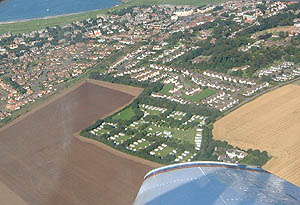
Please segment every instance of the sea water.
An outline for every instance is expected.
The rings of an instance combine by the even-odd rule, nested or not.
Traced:
[[[13,21],[29,19],[46,17],[51,16],[63,15],[73,13],[83,12],[88,11],[109,8],[122,3],[118,0],[5,0],[0,3],[0,22]]]

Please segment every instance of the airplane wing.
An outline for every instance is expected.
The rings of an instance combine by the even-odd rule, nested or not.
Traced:
[[[300,204],[300,188],[270,173],[259,167],[248,166],[236,164],[217,162],[190,162],[167,166],[150,171],[144,178],[144,182],[141,187],[137,195],[134,205],[156,205],[169,204],[173,205],[208,204],[295,204]]]

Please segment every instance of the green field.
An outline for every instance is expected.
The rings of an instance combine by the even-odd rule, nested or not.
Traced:
[[[181,119],[185,116],[181,115],[176,115],[173,113],[171,114],[175,115],[172,117],[177,120],[183,120]],[[171,117],[171,116],[170,115],[170,117]]]
[[[166,95],[171,96],[172,94],[168,92],[173,89],[174,89],[174,84],[166,84],[168,85],[164,85],[163,89],[158,93],[160,93],[164,95]]]
[[[23,21],[12,23],[0,24],[0,34],[9,32],[16,33],[30,32],[35,30],[39,30],[44,28],[47,27],[53,27],[59,25],[64,25],[77,21],[81,21],[88,18],[95,17],[97,16],[97,14],[103,13],[107,10],[99,11],[101,10],[97,11],[85,12],[84,13],[62,16],[46,18],[45,18]]]
[[[299,85],[300,85],[300,80],[298,80],[294,82],[294,84]]]
[[[190,101],[195,102],[199,102],[204,99],[216,93],[217,93],[217,91],[212,89],[205,89],[205,90],[193,96],[189,96],[184,94],[181,96],[182,98],[187,100]]]
[[[187,156],[182,159],[181,162],[187,162],[188,160],[193,154],[191,151]]]
[[[166,131],[170,131],[175,139],[179,139],[179,140],[188,142],[192,144],[196,143],[194,142],[196,134],[196,128],[191,128],[187,130],[178,130],[175,128],[158,127],[154,126],[153,126],[148,127],[153,129],[150,131],[147,129],[148,132],[154,133],[158,131],[162,132]]]
[[[173,148],[169,146],[165,147],[163,150],[159,150],[158,153],[157,151],[155,155],[163,157],[167,156],[168,154],[172,152],[174,148]]]
[[[141,142],[140,144],[136,146],[136,150],[137,148],[138,150],[147,148],[151,143],[152,142],[150,142],[146,140],[146,141]]]
[[[191,87],[193,87],[195,84],[191,81],[187,79],[184,79],[184,82]]]
[[[116,139],[115,141],[121,144],[122,143],[126,141],[132,137],[133,136],[129,136],[125,135],[126,136],[121,136]]]
[[[36,19],[32,20],[27,20],[18,22],[10,23],[6,23],[0,24],[0,34],[11,32],[12,33],[24,33],[42,29],[46,27],[53,27],[59,25],[65,25],[76,21],[80,21],[84,20],[88,18],[95,18],[99,14],[105,14],[112,11],[121,9],[130,6],[151,5],[158,4],[162,4],[185,5],[193,5],[198,6],[208,4],[215,4],[224,2],[227,0],[131,0],[126,3],[119,5],[109,9],[98,10],[67,15],[53,17]]]
[[[100,129],[102,130],[97,132],[97,134],[100,136],[104,134],[109,133],[109,131],[104,129]]]
[[[135,114],[133,109],[131,108],[133,107],[129,107],[127,108],[114,116],[113,115],[113,120],[123,120],[127,121],[131,119]]]

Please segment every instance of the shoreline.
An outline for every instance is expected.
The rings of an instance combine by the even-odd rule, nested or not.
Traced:
[[[52,19],[60,17],[65,17],[75,15],[85,14],[85,13],[101,11],[107,10],[118,7],[118,6],[123,5],[129,1],[123,0],[119,0],[120,2],[120,3],[113,6],[113,7],[98,9],[90,10],[86,11],[76,12],[64,14],[53,15],[49,16],[41,17],[32,18],[16,20],[6,21],[0,21],[0,25],[10,24],[26,22],[30,21],[39,20],[45,20]]]

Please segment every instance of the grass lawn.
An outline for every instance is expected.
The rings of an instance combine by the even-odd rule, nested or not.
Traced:
[[[140,144],[136,146],[137,151],[138,150],[147,148],[151,143],[152,142],[150,142],[146,140],[146,141],[141,142]]]
[[[96,14],[104,13],[105,10],[102,11],[98,10],[99,11],[84,12],[84,13],[62,16],[46,18],[36,19],[18,22],[13,23],[1,24],[0,25],[0,34],[9,32],[16,33],[30,32],[35,30],[39,30],[44,28],[47,27],[53,27],[57,25],[65,25],[69,23],[71,23],[75,21],[81,21],[88,18],[94,18],[98,15]]]
[[[109,132],[107,131],[109,130],[101,129],[102,130],[97,132],[97,134],[100,136]]]
[[[174,84],[166,84],[168,85],[164,85],[163,89],[158,93],[160,93],[164,95],[166,95],[171,96],[172,94],[168,92],[173,89],[174,89]]]
[[[194,122],[198,122],[199,123],[203,122],[203,120],[199,118],[197,119],[195,119]]]
[[[176,120],[182,120],[183,116],[176,115],[175,114],[173,118]]]
[[[162,150],[159,150],[158,153],[157,151],[155,155],[163,157],[167,156],[168,154],[172,152],[174,148],[168,146],[166,147]]]
[[[205,89],[205,90],[193,96],[189,96],[184,94],[183,93],[182,98],[188,100],[188,101],[199,102],[204,99],[216,93],[217,93],[217,91],[212,89]]]
[[[126,136],[121,136],[115,140],[117,142],[121,144],[122,143],[126,141],[132,137],[133,136],[129,136],[125,135]]]
[[[151,110],[147,110],[150,114],[151,115],[160,115],[162,113],[159,111]]]
[[[115,120],[130,120],[135,114],[133,109],[131,108],[133,107],[129,107],[127,108],[114,116],[113,117],[112,119]]]
[[[188,155],[181,160],[179,161],[182,162],[188,162],[188,159],[195,153],[190,152]]]
[[[185,79],[184,78],[184,82],[190,86],[193,87],[195,85],[192,81]]]
[[[192,144],[196,143],[194,142],[196,134],[196,128],[191,128],[187,130],[178,130],[175,128],[157,127],[152,125],[146,130],[152,133],[154,134],[154,133],[158,131],[162,132],[166,131],[170,131],[175,139],[178,139],[182,141],[188,142]],[[161,137],[165,136],[162,133]],[[149,129],[149,128],[152,128],[151,132]]]
[[[294,84],[299,85],[300,85],[300,80],[298,80],[294,82]]]

